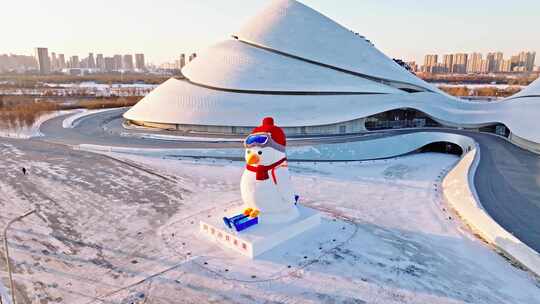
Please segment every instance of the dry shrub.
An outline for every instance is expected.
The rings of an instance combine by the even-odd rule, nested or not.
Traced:
[[[112,108],[121,107],[132,106],[136,104],[142,97],[133,96],[129,97],[105,98],[101,98],[88,100],[82,100],[77,103],[77,107],[81,108],[92,109]]]
[[[34,124],[39,117],[46,114],[54,111],[76,109],[80,108],[91,109],[113,108],[131,106],[135,105],[142,97],[113,97],[90,99],[80,99],[71,104],[67,105],[40,100],[36,101],[34,98],[21,96],[0,96],[0,127],[5,128],[10,128],[16,126],[30,126]]]
[[[488,75],[480,74],[440,74],[418,73],[417,75],[421,78],[429,82],[439,82],[451,84],[490,84],[494,83],[499,84],[518,85],[527,86],[540,76],[538,73],[524,74],[486,74]]]
[[[466,87],[465,86],[459,87],[451,87],[441,86],[443,87],[439,87],[440,89],[448,94],[455,96],[469,96],[469,94],[470,90]]]
[[[508,97],[517,93],[522,89],[519,87],[508,87],[503,89],[494,87],[467,88],[466,86],[450,87],[445,86],[441,86],[440,89],[449,94],[454,96],[461,97],[471,96],[492,97]]]
[[[34,88],[43,87],[42,83],[75,83],[92,81],[97,83],[110,84],[124,83],[125,84],[141,83],[150,84],[160,84],[172,77],[169,75],[159,75],[149,74],[127,73],[123,74],[117,73],[107,73],[105,74],[93,74],[82,76],[65,75],[61,74],[43,75],[8,74],[0,75],[0,81],[8,81],[11,83],[5,84],[0,84],[0,87],[7,88]],[[183,76],[177,74],[175,77],[180,78]]]
[[[0,126],[4,128],[8,128],[15,125],[28,126],[32,126],[40,116],[53,111],[59,110],[59,106],[60,105],[48,102],[36,102],[31,99],[23,101],[18,100],[19,98],[12,99],[5,96],[0,96]]]

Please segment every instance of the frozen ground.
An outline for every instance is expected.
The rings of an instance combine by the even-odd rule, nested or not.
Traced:
[[[219,216],[224,210],[240,204],[239,185],[242,164],[237,162],[158,159],[139,156],[111,155],[128,162],[122,162],[102,156],[31,141],[0,140],[0,167],[6,169],[0,183],[0,225],[36,204],[42,206],[38,216],[33,216],[13,228],[10,240],[16,262],[18,290],[34,303],[371,303],[540,303],[540,287],[528,274],[515,268],[468,232],[446,209],[439,187],[443,171],[451,167],[458,158],[440,154],[426,154],[379,161],[340,163],[291,163],[294,181],[304,204],[322,210],[326,215],[321,228],[272,251],[253,261],[228,253],[198,236],[198,219],[210,216]],[[24,164],[31,172],[23,177],[19,169]]]

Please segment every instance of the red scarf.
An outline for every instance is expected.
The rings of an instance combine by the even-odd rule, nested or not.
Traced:
[[[272,172],[274,183],[276,183],[276,180],[273,171],[274,169],[283,163],[288,159],[284,158],[273,164],[268,166],[260,165],[256,166],[246,165],[246,169],[252,172],[256,172],[256,180],[260,181],[269,179],[269,171],[272,170]]]

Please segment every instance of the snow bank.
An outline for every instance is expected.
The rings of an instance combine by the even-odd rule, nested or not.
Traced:
[[[67,118],[63,120],[62,125],[63,128],[73,128],[77,125],[74,124],[75,120],[76,120],[82,116],[82,115],[86,114],[88,110],[84,109],[79,109],[81,110],[76,110],[76,114],[68,116]]]
[[[478,159],[477,155],[479,147],[466,154],[453,170],[448,173],[443,182],[443,191],[446,199],[449,203],[469,226],[488,242],[492,244],[509,256],[516,260],[535,274],[540,276],[540,255],[503,228],[482,209],[481,205],[476,196],[472,179],[474,176]]]
[[[244,138],[221,138],[217,137],[195,136],[187,136],[164,134],[138,133],[121,132],[119,136],[140,138],[149,139],[154,139],[166,141],[193,142],[205,142],[210,143],[231,142],[235,142],[242,143]],[[286,141],[290,142],[308,140],[313,140],[320,139],[320,137],[289,137]],[[149,129],[145,127],[138,127],[128,126],[130,127],[124,127],[127,129],[142,130]]]
[[[122,132],[119,136],[129,137],[133,137],[147,139],[154,139],[166,141],[190,141],[215,143],[224,142],[242,142],[242,139],[234,138],[218,138],[204,137],[186,136],[182,136],[162,134],[138,133],[134,133]]]
[[[287,150],[289,160],[319,161],[341,161],[364,160],[390,158],[412,152],[430,143],[443,141],[455,143],[461,147],[464,151],[468,151],[474,147],[474,142],[471,138],[462,135],[439,132],[419,132],[414,133],[343,143],[313,145],[309,146],[289,147]],[[244,149],[236,148],[206,149],[149,149],[80,144],[77,149],[84,150],[102,152],[111,152],[151,156],[169,156],[203,158],[216,158],[237,159],[243,157],[244,153]]]
[[[75,128],[80,122],[85,117],[95,114],[108,111],[117,110],[117,108],[111,108],[113,109],[107,108],[109,109],[90,110],[86,109],[82,109],[74,110],[75,114],[70,116],[63,120],[62,125],[63,128]]]

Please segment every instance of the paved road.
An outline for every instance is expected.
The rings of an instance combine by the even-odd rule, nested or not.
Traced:
[[[127,110],[121,109],[103,112],[84,117],[78,121],[75,128],[71,129],[62,127],[62,122],[68,115],[60,116],[44,122],[41,126],[40,130],[45,136],[42,140],[70,145],[89,144],[138,148],[174,149],[175,148],[242,148],[240,141],[236,142],[225,141],[219,142],[185,141],[169,141],[157,139],[135,137],[141,133],[136,130],[127,130],[121,126],[121,115]],[[372,139],[387,136],[387,133],[373,133],[371,134],[353,135],[313,138],[291,141],[287,144],[292,146],[299,145],[331,143],[336,143],[364,139]],[[171,135],[165,131],[151,131],[145,130],[144,133],[165,134]],[[120,136],[121,133],[130,135],[132,136]],[[220,139],[225,136],[219,136]]]
[[[540,253],[540,156],[520,148],[502,138],[489,134],[456,130],[445,130],[445,132],[456,133],[474,138],[480,146],[480,163],[474,181],[479,198],[485,209],[498,223],[536,251]],[[239,143],[223,142],[219,143],[193,142],[177,142],[119,136],[119,132],[137,133],[137,131],[127,131],[122,128],[120,117],[125,110],[115,110],[90,116],[81,120],[76,129],[62,129],[63,116],[45,122],[41,129],[46,136],[42,140],[74,145],[84,143],[110,146],[111,145],[140,148],[203,148],[226,147],[240,147]],[[419,132],[419,130],[396,130],[369,134],[327,137],[294,141],[291,145],[320,144],[364,140],[410,133]],[[421,132],[429,131],[441,132],[441,129],[425,129]]]
[[[487,135],[476,135],[471,135],[480,144],[480,162],[474,181],[480,200],[486,210],[498,223],[536,251],[540,253],[540,156],[520,148],[499,137]]]

